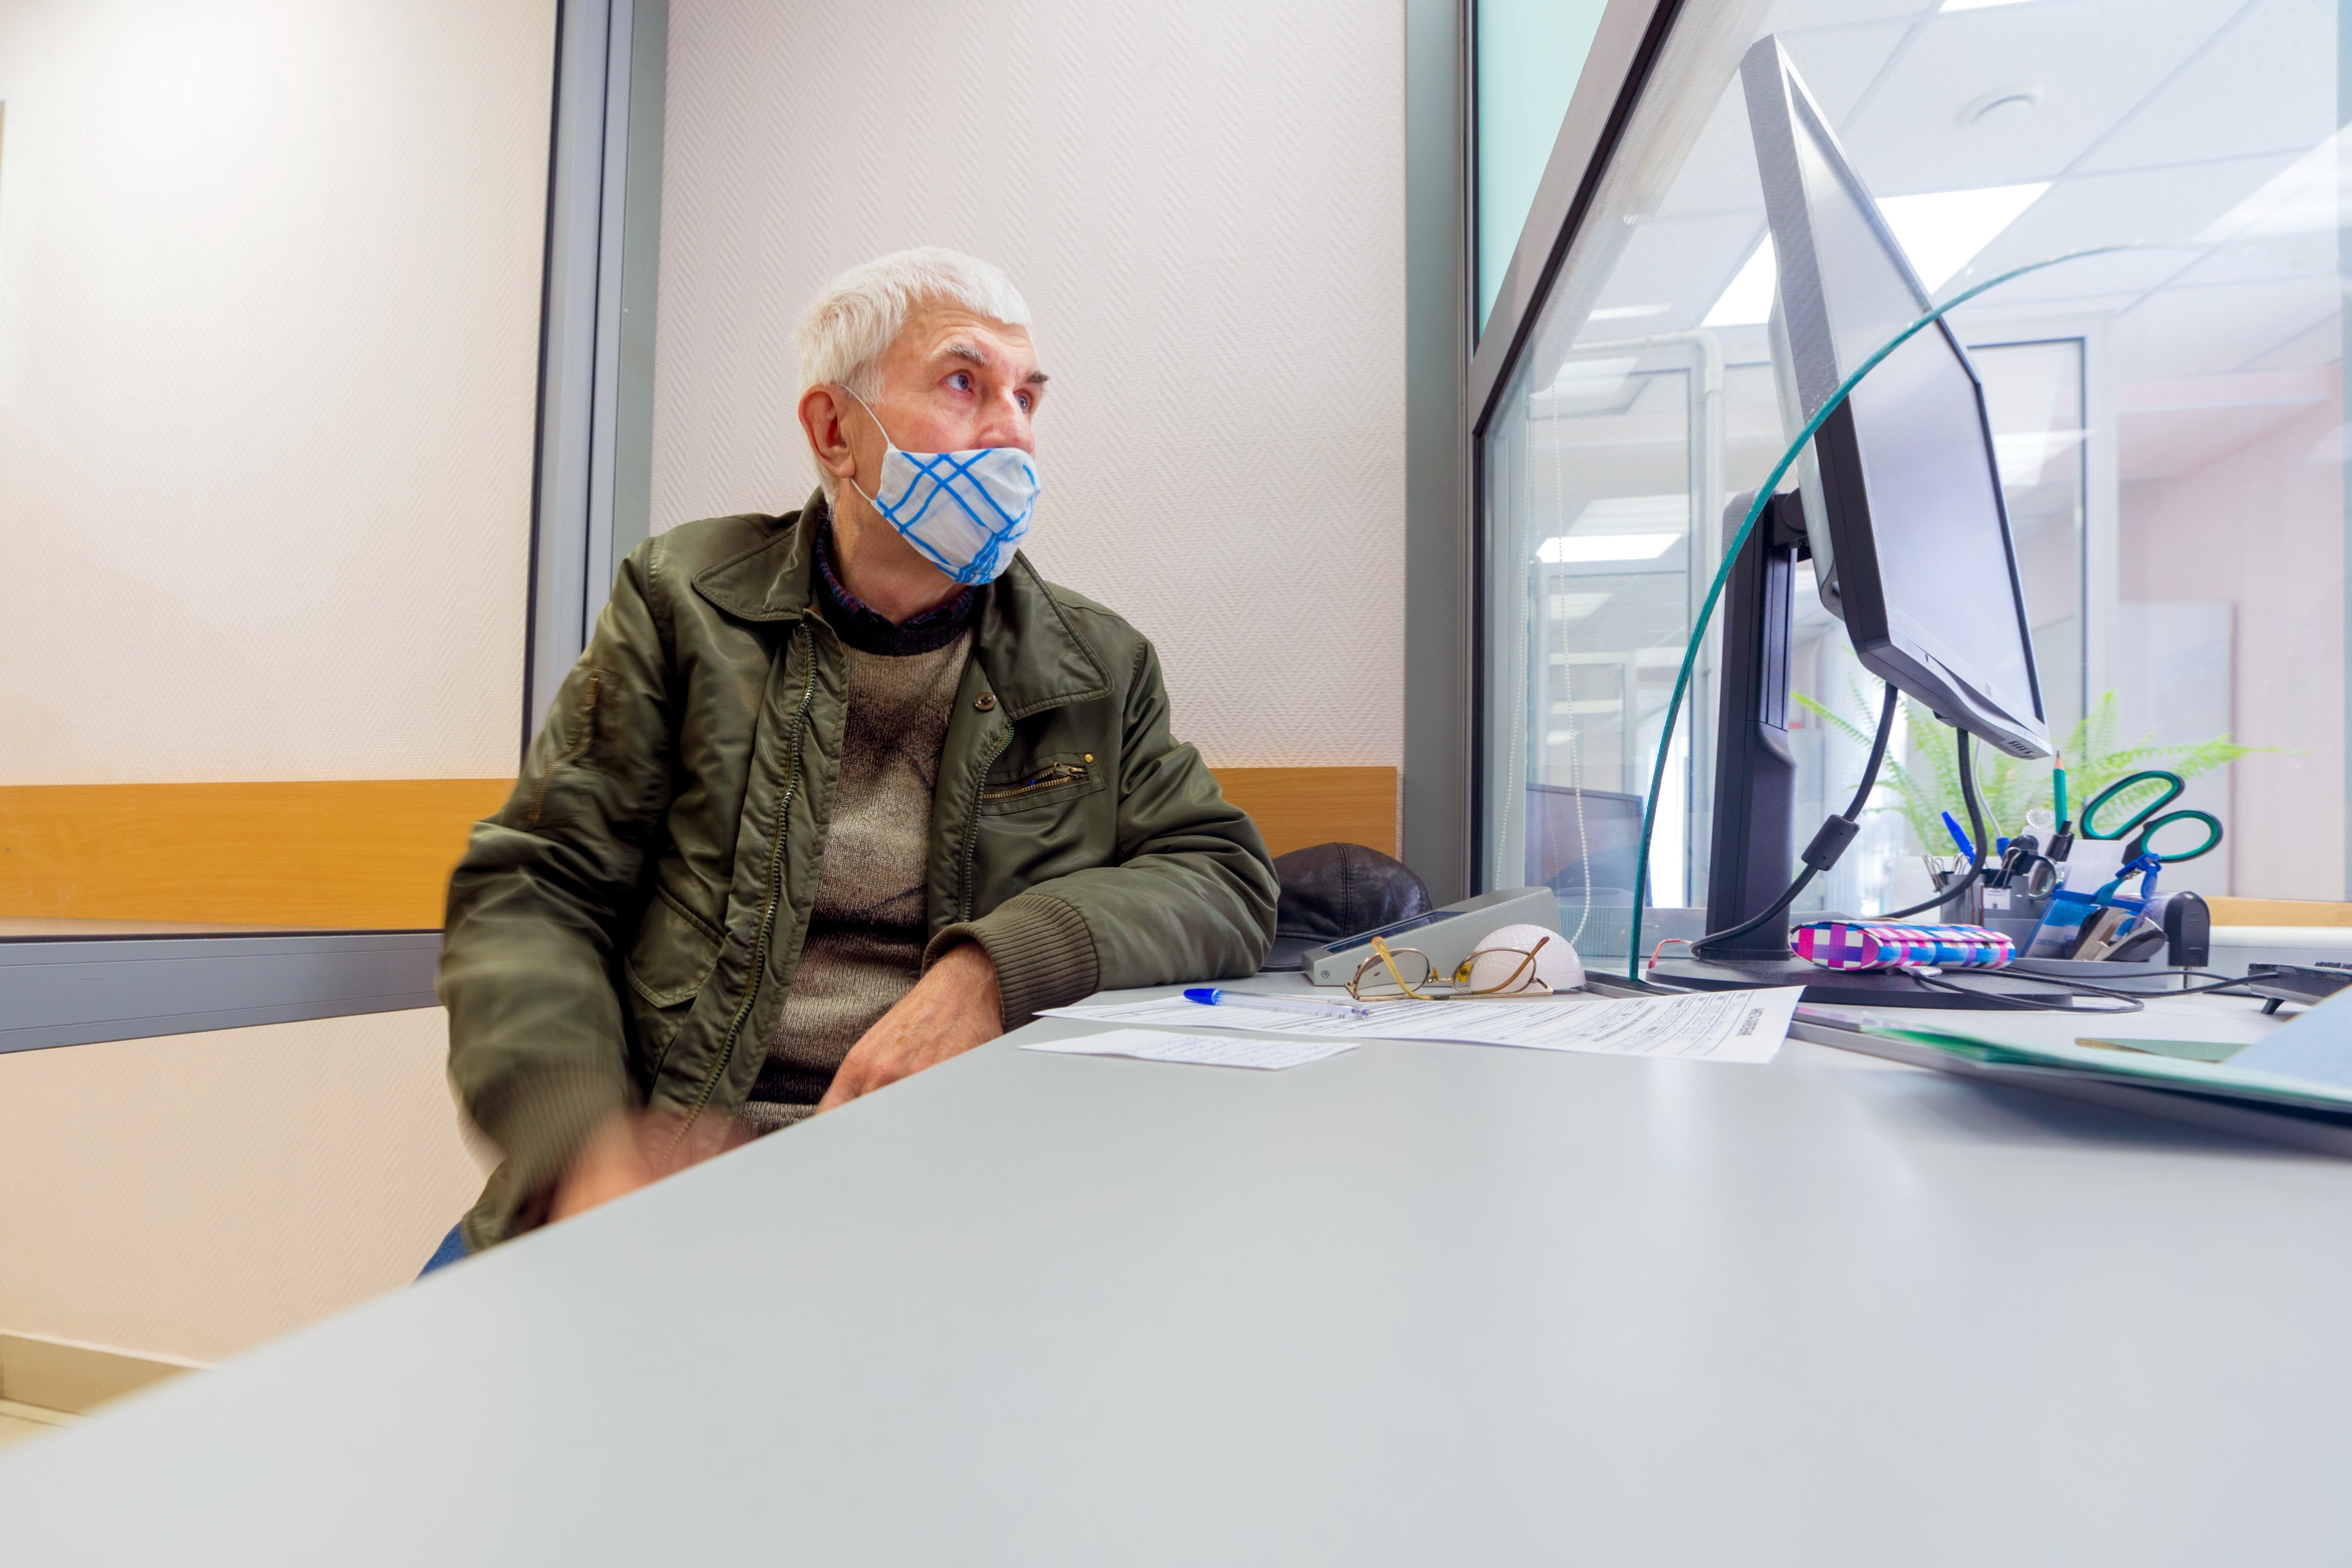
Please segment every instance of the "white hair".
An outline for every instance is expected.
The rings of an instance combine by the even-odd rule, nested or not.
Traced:
[[[842,385],[865,397],[876,396],[878,366],[919,303],[939,301],[960,306],[990,320],[1026,328],[1031,320],[1027,303],[1000,268],[963,253],[932,247],[894,252],[842,273],[828,284],[803,313],[796,329],[803,389],[826,383]]]

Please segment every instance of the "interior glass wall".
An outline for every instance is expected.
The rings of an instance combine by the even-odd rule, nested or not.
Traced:
[[[1478,290],[1477,323],[1483,326],[1520,235],[1607,0],[1474,0],[1476,99],[1476,235]]]
[[[2052,265],[1995,288],[1952,316],[1984,384],[2052,729],[2077,784],[2153,763],[2191,775],[2180,805],[2208,808],[2228,825],[2222,849],[2167,871],[2166,884],[2218,895],[2327,900],[2346,897],[2344,449],[2337,9],[2313,0],[1787,0],[1684,10],[1524,351],[1488,414],[1480,444],[1483,671],[1479,879],[1484,887],[1551,884],[1589,953],[1622,952],[1636,832],[1674,676],[1723,544],[1725,508],[1762,481],[1795,431],[1780,411],[1767,334],[1776,278],[1737,64],[1756,39],[1777,34],[1938,300],[2023,264],[2095,247],[2133,247]],[[1801,763],[1798,843],[1854,788],[1879,694],[1808,581],[1798,595],[1792,740]],[[1960,802],[1941,780],[1950,732],[1917,714],[1855,850],[1799,907],[1864,911],[1926,895],[1922,854],[1949,851],[1934,814]],[[1651,864],[1655,906],[1703,904],[1716,703],[1710,647],[1670,753]],[[1986,801],[2006,834],[2048,796],[2048,766],[1993,760]]]

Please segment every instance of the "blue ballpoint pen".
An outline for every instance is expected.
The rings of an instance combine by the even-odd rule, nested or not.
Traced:
[[[1950,811],[1944,811],[1942,815],[1943,821],[1964,861],[1973,864],[1976,858],[1976,852],[1960,825]]]
[[[1183,992],[1184,1000],[1201,1005],[1226,1005],[1276,1011],[1293,1012],[1328,1018],[1334,1016],[1370,1017],[1369,1007],[1347,1002],[1272,997],[1249,993],[1224,991],[1216,988],[1189,988]]]

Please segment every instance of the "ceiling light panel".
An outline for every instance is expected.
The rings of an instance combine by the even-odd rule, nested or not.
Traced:
[[[1702,322],[1703,327],[1718,328],[1765,324],[1769,319],[1777,283],[1777,270],[1772,239],[1768,235],[1734,277]]]
[[[1998,475],[2003,486],[2014,488],[2030,487],[2041,482],[2045,467],[2051,459],[2080,445],[2088,432],[2077,430],[2019,431],[1996,434],[1993,441]]]
[[[1589,617],[1612,597],[1608,592],[1572,592],[1549,594],[1547,607],[1549,618],[1555,622],[1581,620]]]
[[[1656,559],[1685,536],[1680,533],[1653,534],[1565,535],[1545,540],[1538,548],[1537,557],[1546,564],[1558,564]]]
[[[1931,294],[1952,278],[2051,187],[2048,181],[2005,186],[1881,199],[1879,209]],[[1701,324],[1713,328],[1763,324],[1769,320],[1778,274],[1769,235],[1738,273]]]
[[[2049,181],[2024,184],[1880,199],[1880,210],[1927,288],[1932,294],[1948,282],[2051,187]]]
[[[1687,494],[1679,491],[1661,494],[1606,497],[1589,501],[1580,510],[1572,526],[1576,533],[1628,533],[1681,532],[1688,531],[1689,501]]]

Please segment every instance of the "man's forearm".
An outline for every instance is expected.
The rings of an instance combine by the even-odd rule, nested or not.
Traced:
[[[1041,1010],[1078,1001],[1100,989],[1100,963],[1091,931],[1082,913],[1067,902],[1034,889],[1013,898],[980,919],[950,927],[934,940],[933,951],[943,957],[961,943],[983,947],[994,969],[1000,997],[1000,1020],[1004,1028],[1019,1028]]]
[[[851,1048],[817,1109],[824,1112],[985,1043],[1003,1033],[1003,1001],[994,964],[980,943],[967,941],[940,955],[915,987]]]

